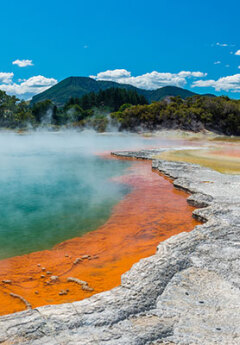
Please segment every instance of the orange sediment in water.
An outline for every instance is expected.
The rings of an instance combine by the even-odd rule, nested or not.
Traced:
[[[128,184],[132,187],[132,191],[113,208],[112,214],[108,221],[98,229],[79,238],[74,238],[58,245],[52,249],[33,253],[0,261],[0,315],[11,313],[23,310],[27,308],[21,299],[11,296],[10,293],[21,296],[30,303],[33,308],[49,304],[56,304],[77,301],[97,293],[108,290],[120,284],[122,274],[130,269],[133,264],[142,258],[155,254],[158,243],[178,233],[191,230],[199,223],[192,218],[193,207],[189,206],[186,201],[187,194],[174,188],[169,180],[151,171],[151,162],[139,161],[133,163],[124,176],[117,179],[122,182]],[[66,281],[70,276],[87,282],[92,291],[84,289],[84,286],[80,285],[73,281]]]

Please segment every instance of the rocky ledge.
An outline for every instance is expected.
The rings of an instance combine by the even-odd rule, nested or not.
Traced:
[[[192,232],[179,234],[159,244],[156,254],[137,263],[128,272],[123,275],[121,285],[113,290],[96,295],[88,299],[75,303],[42,307],[6,316],[0,318],[0,344],[65,345],[88,345],[107,344],[111,345],[174,344],[197,344],[206,345],[210,344],[233,345],[240,344],[240,202],[240,175],[226,175],[195,165],[184,163],[154,160],[153,167],[174,180],[174,185],[191,193],[188,202],[198,207],[193,213],[194,217],[201,219],[205,224],[196,227]],[[117,153],[122,156],[144,158],[152,158],[158,152],[150,150],[136,153],[131,152]]]

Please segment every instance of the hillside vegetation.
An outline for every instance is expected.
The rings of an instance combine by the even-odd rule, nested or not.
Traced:
[[[124,104],[137,105],[141,105],[148,104],[147,99],[143,95],[139,95],[135,90],[128,90],[120,88],[110,88],[105,90],[101,90],[97,93],[92,92],[88,94],[83,95],[81,98],[77,98],[71,97],[64,107],[65,109],[73,105],[79,105],[82,109],[86,110],[94,108],[107,107],[112,111],[117,111]]]
[[[20,101],[14,96],[10,96],[5,93],[5,92],[0,90],[0,127],[13,128],[19,128],[26,127],[26,124],[31,123],[35,121],[32,111],[29,107],[27,103],[24,101]]]
[[[132,106],[125,109],[111,114],[112,119],[116,121],[119,125],[119,130],[135,130],[139,129],[148,130],[155,130],[163,128],[177,128],[186,130],[199,131],[205,128],[211,130],[230,135],[240,135],[240,100],[233,100],[226,97],[219,97],[195,96],[183,100],[179,97],[174,97],[169,101],[165,100],[159,102],[155,102],[149,105],[142,105]]]
[[[145,130],[150,131],[162,129],[178,129],[189,130],[197,132],[203,129],[207,129],[228,135],[240,135],[240,100],[233,100],[225,97],[194,96],[184,99],[177,97],[168,97],[163,100],[149,104],[147,99],[143,95],[139,95],[136,91],[131,89],[127,90],[113,87],[94,93],[86,94],[81,97],[72,97],[65,103],[63,107],[57,107],[51,100],[47,100],[30,105],[26,102],[20,101],[14,96],[9,96],[4,92],[0,90],[0,126],[6,128],[24,128],[50,125],[55,126],[75,127],[80,129],[87,128],[92,128],[101,132],[113,127],[121,131],[123,130],[134,131]]]

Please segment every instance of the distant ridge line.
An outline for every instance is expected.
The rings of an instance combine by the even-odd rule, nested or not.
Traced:
[[[128,84],[122,84],[112,81],[96,80],[92,78],[86,77],[77,77],[71,76],[61,81],[55,85],[41,93],[34,96],[31,101],[32,105],[38,102],[43,101],[48,99],[58,106],[62,106],[68,101],[70,97],[81,97],[85,94],[92,92],[98,92],[101,90],[105,90],[112,87],[119,88],[123,88],[136,91],[139,94],[144,96],[150,103],[154,101],[160,101],[166,97],[175,96],[179,96],[184,99],[198,94],[188,90],[179,87],[173,86],[167,86],[154,90],[147,90],[138,88]],[[210,96],[215,96],[213,95],[207,95]]]

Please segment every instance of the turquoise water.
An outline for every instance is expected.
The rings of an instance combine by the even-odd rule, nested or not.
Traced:
[[[125,161],[109,160],[94,155],[95,150],[105,150],[107,145],[100,145],[102,140],[97,140],[93,146],[94,138],[85,137],[84,139],[75,134],[65,135],[41,134],[30,136],[2,135],[0,141],[0,259],[49,248],[58,243],[73,237],[80,236],[84,233],[95,229],[107,220],[113,207],[129,190],[127,186],[111,181],[112,177],[122,175],[130,163]]]
[[[78,236],[97,228],[107,220],[111,213],[112,208],[130,191],[128,186],[112,181],[113,177],[122,175],[131,164],[129,161],[104,159],[96,155],[105,151],[143,148],[150,145],[156,145],[156,141],[142,138],[139,136],[126,134],[100,135],[92,133],[60,132],[56,133],[46,132],[37,132],[20,135],[14,133],[0,132],[0,259],[50,248],[56,244],[68,239]]]

